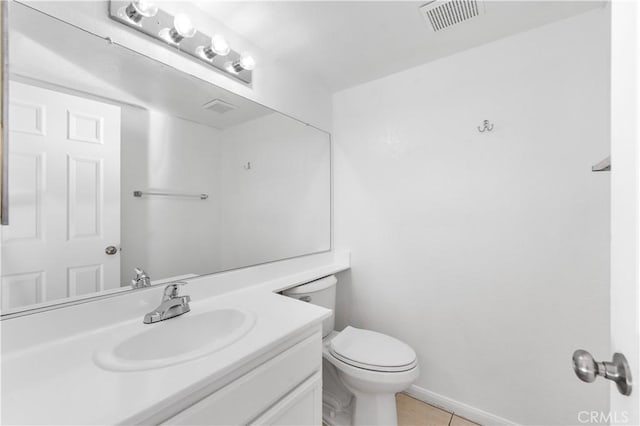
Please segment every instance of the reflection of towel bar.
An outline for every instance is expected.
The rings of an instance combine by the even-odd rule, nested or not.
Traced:
[[[592,171],[595,172],[607,171],[611,171],[611,157],[609,156],[592,167]]]
[[[133,192],[134,197],[151,196],[161,196],[178,197],[199,198],[202,200],[208,199],[208,194],[204,193],[200,194],[185,194],[177,193],[155,192],[145,192],[138,190]]]

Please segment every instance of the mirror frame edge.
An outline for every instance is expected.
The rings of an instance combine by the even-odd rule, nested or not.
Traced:
[[[0,199],[0,225],[9,225],[9,220],[8,176],[8,74],[8,27],[7,23],[8,1],[0,1],[0,100]]]

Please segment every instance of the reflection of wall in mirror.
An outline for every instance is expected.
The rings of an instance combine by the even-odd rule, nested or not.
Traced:
[[[188,273],[203,274],[219,271],[220,207],[220,133],[217,129],[157,112],[133,107],[123,107],[122,186],[122,243],[123,247],[122,268],[122,284],[127,285],[132,278],[134,267],[143,267],[154,280]],[[154,190],[181,193],[206,193],[210,196],[206,200],[166,197],[133,197],[133,190]]]
[[[123,106],[122,211],[123,236],[122,283],[127,285],[134,267],[141,265],[155,280],[187,273],[204,274],[262,263],[330,249],[330,142],[327,134],[278,113],[274,113],[221,130],[156,112]],[[134,198],[131,193],[139,188],[182,193],[208,193],[208,200],[156,197]],[[244,168],[251,161],[251,169]]]
[[[222,132],[222,156],[221,221],[221,234],[220,265],[223,270],[306,254],[330,249],[330,142],[327,134],[277,113],[273,113],[229,128]],[[251,170],[242,167],[251,161]]]

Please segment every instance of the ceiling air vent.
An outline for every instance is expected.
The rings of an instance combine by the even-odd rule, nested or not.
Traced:
[[[220,99],[215,99],[203,105],[203,108],[220,114],[224,114],[237,108],[235,106]]]
[[[478,0],[434,0],[420,7],[421,13],[427,22],[430,24],[434,31],[439,31],[482,14],[484,11],[484,5],[482,1]]]

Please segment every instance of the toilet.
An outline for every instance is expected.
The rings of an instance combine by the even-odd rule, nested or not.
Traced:
[[[419,369],[415,352],[410,346],[390,336],[373,331],[348,326],[341,332],[334,331],[335,318],[333,314],[323,322],[323,421],[330,426],[363,425],[397,425],[397,418],[395,394],[408,388],[419,376]],[[283,291],[284,295],[328,308],[335,312],[335,299],[337,279],[333,275]]]

